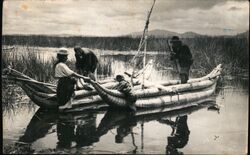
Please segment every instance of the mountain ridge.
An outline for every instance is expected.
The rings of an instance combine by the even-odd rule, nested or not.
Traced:
[[[248,30],[244,32],[239,33],[235,35],[208,35],[200,34],[195,32],[189,31],[183,33],[179,33],[172,31],[165,30],[161,29],[156,29],[148,31],[148,36],[159,37],[168,38],[174,36],[179,36],[181,38],[191,38],[200,37],[217,36],[230,37],[234,36],[241,37],[245,37],[249,35],[249,30]],[[141,36],[143,32],[133,32],[127,35],[128,36],[135,38],[137,37],[141,37]]]
[[[249,37],[249,30],[233,35],[216,35],[200,34],[195,32],[189,31],[182,33],[177,33],[177,32],[160,29],[156,29],[148,31],[148,36],[159,38],[170,38],[173,36],[178,36],[181,38],[186,38],[205,37],[226,37],[224,38],[231,37],[240,37],[238,38],[245,37]],[[81,34],[83,35],[64,34],[2,34],[2,36],[42,36],[61,37],[128,37],[137,38],[141,37],[141,36],[143,32],[131,32],[133,33],[117,35],[113,36],[103,36],[87,35]]]

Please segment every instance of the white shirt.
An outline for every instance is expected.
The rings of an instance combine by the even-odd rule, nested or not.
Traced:
[[[64,63],[61,62],[57,64],[55,68],[55,77],[57,78],[66,77],[71,75],[75,72],[73,71]]]

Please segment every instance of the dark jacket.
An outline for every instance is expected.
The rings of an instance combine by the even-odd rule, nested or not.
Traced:
[[[193,62],[192,55],[188,46],[184,44],[183,44],[179,47],[181,48],[175,49],[173,49],[174,54],[171,55],[171,60],[178,59],[179,61],[180,67],[189,67],[191,66]]]

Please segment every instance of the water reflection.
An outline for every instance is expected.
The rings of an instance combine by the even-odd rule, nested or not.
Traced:
[[[63,118],[61,120],[60,116],[56,125],[57,129],[57,137],[58,141],[57,144],[57,148],[64,148],[68,149],[71,148],[72,144],[72,141],[73,143],[75,137],[74,133],[75,125],[72,121],[69,120],[71,120],[70,115],[67,119]]]
[[[76,147],[80,148],[81,147],[85,146],[89,146],[93,144],[94,143],[99,141],[99,137],[97,133],[96,120],[96,114],[89,114],[88,116],[83,119],[86,121],[82,121],[82,118],[77,120],[79,121],[77,122],[81,122],[77,124],[76,131],[76,137],[75,142],[76,140]]]
[[[125,137],[132,133],[133,129],[133,126],[134,128],[137,124],[137,123],[134,118],[135,117],[133,117],[130,115],[128,115],[124,121],[124,124],[123,124],[118,127],[117,128],[117,133],[115,137],[115,142],[118,143],[122,143],[124,138]]]
[[[45,110],[40,108],[34,115],[28,125],[25,131],[24,135],[19,138],[19,142],[30,143],[32,143],[38,139],[41,138],[45,137],[48,133],[49,131],[56,122],[58,117],[58,114],[54,112]]]
[[[124,138],[128,136],[132,136],[131,143],[134,148],[130,153],[140,153],[136,144],[135,143],[135,138],[133,130],[139,123],[144,122],[157,121],[172,127],[173,131],[167,138],[166,151],[167,154],[178,153],[177,149],[185,146],[188,142],[190,132],[187,123],[188,115],[198,110],[216,105],[214,100],[209,100],[209,101],[196,104],[190,104],[190,106],[183,109],[172,110],[168,108],[161,108],[148,110],[140,109],[137,112],[123,111],[115,109],[84,111],[80,113],[73,113],[63,114],[45,110],[40,108],[34,115],[27,127],[23,135],[19,138],[19,142],[27,144],[31,147],[33,143],[37,140],[47,136],[52,133],[56,132],[56,149],[65,149],[69,150],[74,148],[79,149],[86,146],[91,146],[99,142],[101,137],[107,134],[110,130],[114,129],[116,130],[113,141],[117,144],[124,143]],[[97,126],[97,115],[106,113]],[[177,117],[175,121],[169,120],[173,117]],[[143,140],[143,132],[141,135]]]
[[[175,121],[172,121],[168,119],[159,119],[159,122],[164,124],[169,125],[171,126],[172,130],[171,136],[168,136],[167,139],[168,143],[166,147],[166,154],[182,154],[182,152],[178,152],[177,148],[182,148],[188,143],[190,131],[189,130],[187,122],[188,116],[186,115],[178,117],[177,116]]]
[[[54,111],[50,111],[40,108],[33,116],[24,133],[24,135],[19,138],[19,142],[30,144],[41,138],[42,138],[56,131],[57,137],[57,148],[68,148],[66,149],[72,148],[72,142],[76,142],[76,147],[88,146],[93,144],[95,142],[99,141],[98,137],[95,136],[99,134],[97,134],[96,129],[96,116],[95,112],[91,113],[77,114],[70,114],[72,113],[65,114],[61,114]],[[56,126],[56,129],[51,130],[52,126]]]
[[[69,114],[63,115],[59,115],[57,125],[56,123],[57,129],[57,137],[58,141],[57,144],[57,148],[73,148],[71,147],[79,148],[92,145],[94,143],[99,141],[99,139],[96,126],[96,114],[92,113],[86,113],[88,114],[75,115]],[[74,141],[76,144],[75,146],[71,146]]]

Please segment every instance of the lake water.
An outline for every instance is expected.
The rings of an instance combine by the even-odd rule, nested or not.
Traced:
[[[157,113],[150,111],[145,112],[139,111],[135,114],[109,109],[102,109],[70,114],[58,114],[54,112],[43,111],[33,103],[28,100],[19,104],[17,103],[18,107],[3,112],[3,145],[14,143],[27,145],[37,153],[45,152],[50,153],[51,150],[58,153],[99,154],[121,153],[150,154],[160,154],[181,152],[185,154],[246,154],[247,150],[248,132],[248,102],[249,94],[248,79],[241,79],[227,76],[223,80],[224,86],[214,96],[214,103],[220,108],[218,109],[211,107],[211,103],[205,103],[200,106],[194,106],[180,110],[164,112],[164,109],[158,109]],[[98,55],[102,63],[110,62],[110,75],[129,69],[127,65],[132,56],[131,55]],[[177,74],[169,73],[173,70],[163,70],[159,65],[154,67],[150,80],[153,81],[159,81],[165,79],[175,79]],[[151,55],[154,60],[161,56],[156,57]],[[190,77],[196,77],[193,73]],[[173,129],[177,130],[172,133]],[[166,67],[171,69],[171,66]]]

